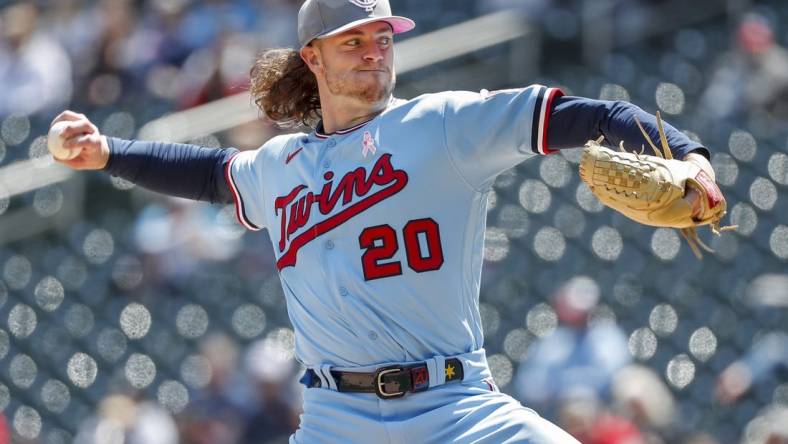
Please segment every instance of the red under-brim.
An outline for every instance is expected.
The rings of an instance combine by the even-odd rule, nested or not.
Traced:
[[[316,37],[316,38],[320,39],[334,36],[354,28],[375,22],[384,22],[389,23],[392,27],[394,35],[410,31],[416,27],[415,22],[409,18],[398,16],[389,16],[387,17],[374,17],[358,20]]]

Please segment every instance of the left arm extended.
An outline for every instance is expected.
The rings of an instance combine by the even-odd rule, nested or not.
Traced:
[[[618,147],[621,142],[628,148],[644,147],[647,154],[654,154],[650,144],[646,141],[635,120],[638,120],[653,141],[659,141],[659,130],[655,116],[630,103],[622,101],[603,101],[571,96],[556,97],[550,117],[548,131],[548,147],[553,150],[583,146],[589,140],[594,140],[604,135],[604,144]],[[715,174],[709,161],[710,154],[707,148],[691,139],[668,123],[664,123],[664,131],[674,158],[694,163],[715,181]],[[684,199],[692,206],[695,216],[701,211],[700,194],[695,188],[690,187]]]
[[[653,141],[659,141],[659,133],[655,116],[628,102],[595,100],[580,97],[565,96],[556,98],[549,118],[548,135],[548,146],[551,150],[569,148],[581,147],[589,140],[597,140],[601,135],[605,137],[604,145],[618,147],[621,142],[629,149],[645,147],[645,154],[655,154],[637,126],[636,119],[640,122]],[[710,156],[709,150],[665,122],[664,126],[666,136],[674,158],[684,160],[703,158],[708,160]]]
[[[658,115],[653,116],[630,104],[623,102],[611,102],[569,97],[559,99],[552,111],[547,129],[549,149],[579,146],[587,140],[580,163],[580,176],[602,203],[635,221],[652,226],[677,228],[684,235],[696,256],[702,257],[701,249],[713,251],[697,237],[696,226],[709,225],[715,234],[735,227],[722,227],[720,222],[726,213],[727,205],[720,189],[715,183],[707,149],[671,126],[662,122]],[[644,155],[602,147],[598,141],[615,146],[620,144],[624,151],[638,150],[642,146]]]

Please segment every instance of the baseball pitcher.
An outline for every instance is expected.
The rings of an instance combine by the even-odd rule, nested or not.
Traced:
[[[240,223],[251,230],[268,229],[296,340],[296,356],[307,368],[302,381],[306,386],[301,424],[290,443],[577,443],[575,439],[497,389],[486,361],[478,306],[488,194],[497,175],[527,159],[598,139],[608,146],[650,147],[648,139],[666,141],[673,166],[651,165],[652,156],[623,153],[595,145],[583,177],[600,194],[629,186],[629,193],[651,202],[639,187],[655,183],[654,189],[682,188],[669,202],[686,220],[704,222],[708,212],[724,207],[708,158],[708,150],[667,124],[661,132],[657,118],[630,104],[565,96],[559,89],[536,85],[498,92],[442,92],[405,100],[394,98],[394,35],[414,29],[413,20],[392,15],[388,0],[306,0],[298,15],[299,48],[263,52],[252,69],[251,94],[266,115],[282,125],[307,126],[312,131],[275,137],[256,150],[210,149],[183,144],[133,141],[104,137],[85,116],[65,110],[54,122],[71,121],[62,135],[68,148],[81,151],[77,157],[62,162],[76,169],[100,169],[162,193],[217,203],[234,203]],[[609,171],[625,171],[621,178]]]

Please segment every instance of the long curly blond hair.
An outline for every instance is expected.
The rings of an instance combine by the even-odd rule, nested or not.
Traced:
[[[280,126],[289,128],[301,126],[314,127],[321,117],[321,110],[317,82],[315,77],[301,57],[297,50],[289,48],[277,48],[263,51],[256,60],[250,72],[251,77],[250,92],[255,104],[264,112],[266,116]]]

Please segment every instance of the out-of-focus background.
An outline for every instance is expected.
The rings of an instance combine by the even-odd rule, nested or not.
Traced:
[[[415,18],[419,28],[398,43],[399,97],[441,90],[510,88],[536,83],[562,87],[567,94],[635,102],[709,145],[718,180],[728,198],[730,221],[739,228],[718,238],[700,230],[715,252],[698,261],[676,231],[639,226],[602,207],[577,177],[578,149],[531,160],[498,177],[490,203],[481,304],[490,364],[500,387],[589,444],[788,444],[788,96],[788,4],[783,0],[392,0],[395,12]],[[298,0],[53,0],[0,2],[0,442],[39,443],[279,443],[297,427],[301,390],[296,382],[301,370],[292,355],[293,337],[266,233],[247,233],[234,221],[233,208],[169,199],[99,173],[74,174],[52,163],[43,137],[53,116],[67,107],[87,114],[108,135],[255,149],[280,130],[261,120],[244,92],[252,59],[263,48],[294,44]]]

